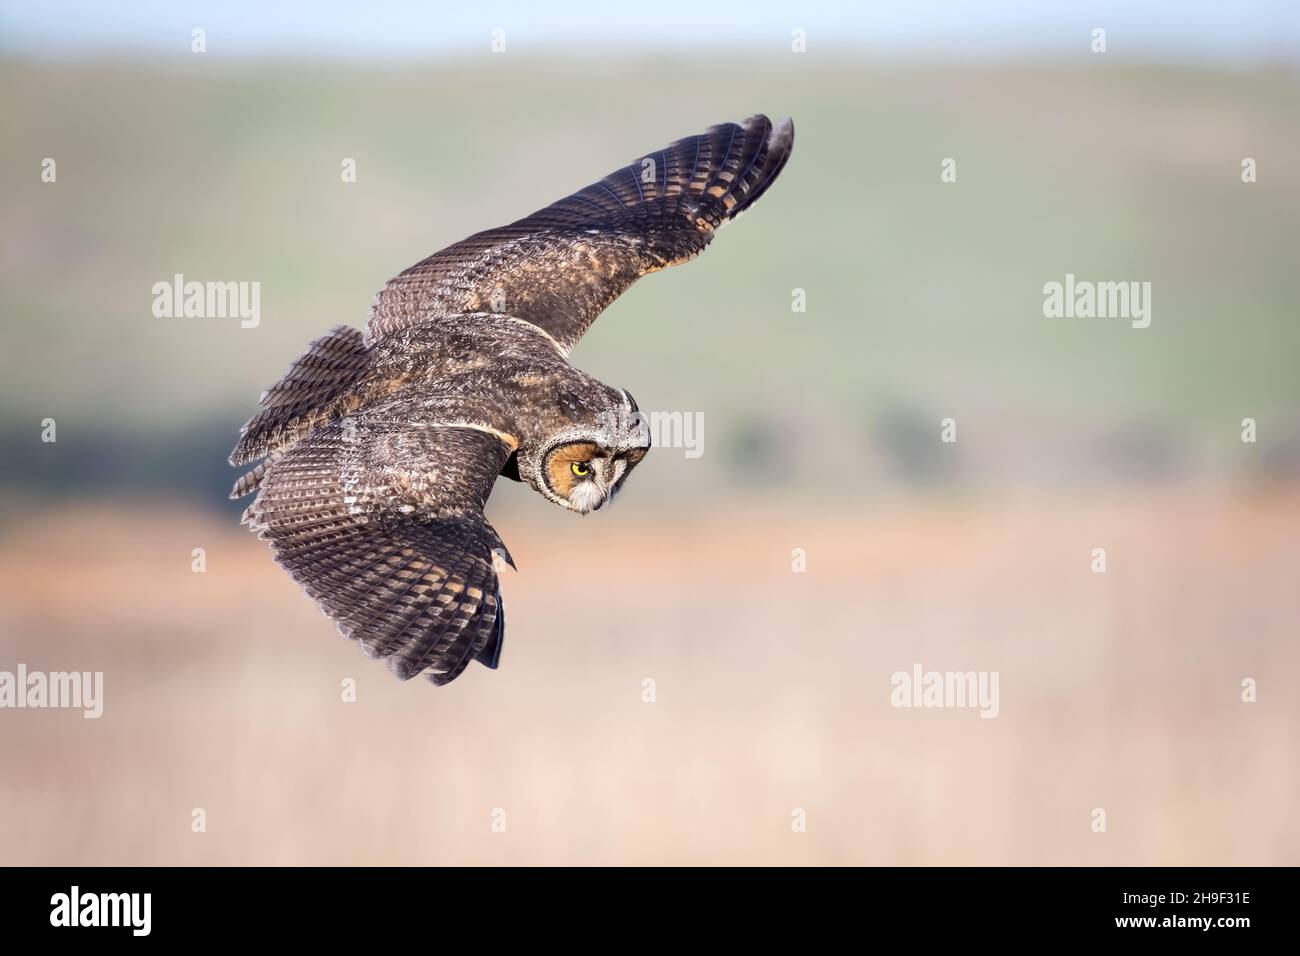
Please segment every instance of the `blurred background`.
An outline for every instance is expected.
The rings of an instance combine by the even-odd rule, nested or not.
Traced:
[[[1107,3],[659,4],[616,12],[601,5],[331,3],[0,3],[0,384],[0,669],[104,671],[104,717],[54,710],[0,710],[0,864],[794,863],[799,864],[1299,864],[1300,380],[1300,17],[1289,3]],[[239,523],[226,456],[262,390],[332,324],[364,325],[372,295],[394,273],[469,233],[516,219],[679,137],[757,112],[795,117],[797,148],[778,184],[697,262],[643,281],[605,312],[572,359],[651,409],[702,416],[702,455],[657,448],[613,510],[581,520],[504,481],[488,509],[521,568],[502,581],[510,622],[501,670],[473,667],[448,688],[400,682],[342,638]],[[913,668],[1000,674],[1000,715],[891,707],[891,675]],[[1043,286],[1070,273],[1087,280],[1151,282],[1151,320],[1044,318]],[[261,283],[261,320],[155,318],[152,286],[185,279]]]

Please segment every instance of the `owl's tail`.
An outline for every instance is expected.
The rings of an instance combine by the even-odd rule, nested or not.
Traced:
[[[349,326],[338,326],[311,344],[306,352],[292,364],[284,376],[261,396],[259,410],[241,429],[239,440],[229,459],[231,465],[242,465],[281,450],[299,439],[316,424],[329,417],[331,406],[363,378],[370,365],[370,355],[360,331]],[[230,496],[236,498],[256,490],[265,471],[265,462],[240,478]]]

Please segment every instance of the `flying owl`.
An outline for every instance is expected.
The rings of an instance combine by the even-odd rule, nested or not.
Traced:
[[[774,182],[793,150],[793,124],[757,115],[740,124],[722,124],[648,154],[595,183],[511,225],[478,233],[426,258],[389,281],[374,300],[365,332],[341,325],[316,341],[262,397],[229,459],[233,466],[261,461],[236,482],[231,498],[257,493],[242,520],[273,548],[276,560],[341,629],[403,680],[422,673],[437,685],[456,679],[473,659],[496,669],[503,649],[504,615],[496,570],[514,561],[483,511],[498,476],[526,482],[547,499],[576,513],[594,512],[613,499],[650,448],[650,433],[630,393],[603,383],[572,365],[567,356],[600,312],[640,277],[697,256],[722,226],[748,208]]]

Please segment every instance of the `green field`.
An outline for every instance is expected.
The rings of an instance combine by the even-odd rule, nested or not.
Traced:
[[[1242,417],[1260,420],[1261,446],[1277,457],[1300,432],[1297,241],[1300,228],[1300,87],[1293,72],[1207,72],[1084,61],[1065,66],[879,66],[842,59],[782,56],[766,60],[675,61],[493,57],[391,67],[231,64],[195,56],[163,64],[0,62],[2,255],[0,265],[5,430],[28,435],[48,415],[69,433],[111,429],[145,440],[198,426],[232,432],[304,344],[335,322],[363,323],[373,294],[388,276],[467,233],[514,219],[681,135],[756,111],[795,117],[798,145],[781,182],[698,262],[648,279],[613,306],[575,353],[575,362],[634,393],[645,408],[704,412],[709,451],[689,473],[681,460],[662,467],[678,492],[717,486],[720,476],[841,490],[845,471],[926,477],[929,446],[944,416],[961,423],[960,475],[1001,481],[1006,471],[1043,472],[1045,456],[1072,473],[1143,472],[1143,454],[1189,467],[1234,461]],[[1152,282],[1152,326],[1138,330],[1122,320],[1044,318],[1042,286],[1070,272],[1084,280]],[[261,282],[261,326],[246,330],[234,319],[157,319],[151,313],[151,286],[181,272],[187,279]],[[1258,161],[1258,183],[1241,182],[1242,157]],[[957,183],[939,182],[944,157],[957,160]],[[41,182],[42,158],[57,160],[57,183]],[[356,159],[357,183],[341,183],[340,162]],[[807,312],[791,312],[792,289],[806,290]]]

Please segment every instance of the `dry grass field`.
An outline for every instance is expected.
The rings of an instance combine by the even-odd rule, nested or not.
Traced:
[[[42,670],[104,670],[106,707],[97,722],[70,711],[9,710],[0,721],[0,864],[828,863],[833,864],[1300,864],[1300,791],[1299,498],[1296,487],[1216,488],[1160,487],[1066,503],[1052,498],[973,504],[906,502],[850,514],[800,515],[754,507],[662,520],[616,511],[585,522],[538,507],[497,520],[523,571],[504,581],[510,627],[501,671],[474,667],[449,688],[396,681],[337,634],[249,534],[201,511],[106,502],[29,515],[0,538],[0,640],[4,660]],[[1000,672],[1000,716],[986,721],[970,710],[906,710],[890,706],[890,674],[912,667]],[[1090,572],[1090,550],[1107,547],[1108,573]],[[791,548],[807,550],[807,572],[791,573]],[[1258,681],[1258,703],[1240,701],[1240,682]],[[207,572],[191,572],[192,548],[206,548]],[[1106,810],[1107,832],[1091,832],[1092,809]],[[192,809],[205,809],[207,832],[191,832]],[[343,679],[356,678],[357,702],[342,702]],[[793,809],[806,810],[807,832],[792,832]],[[642,702],[644,679],[655,680],[655,703]],[[505,810],[506,832],[491,829],[496,809]]]

